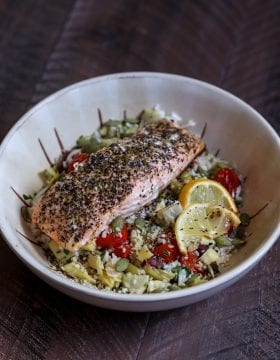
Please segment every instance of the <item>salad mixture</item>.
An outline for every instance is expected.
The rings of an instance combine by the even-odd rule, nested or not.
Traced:
[[[242,178],[232,164],[205,150],[176,178],[161,193],[154,201],[126,218],[119,216],[93,240],[73,251],[63,248],[32,223],[31,219],[34,206],[44,193],[69,173],[78,171],[80,166],[88,160],[91,154],[116,143],[121,139],[131,137],[148,124],[164,119],[178,120],[178,115],[167,116],[160,108],[144,109],[137,118],[128,118],[125,113],[122,120],[109,120],[105,122],[100,118],[100,127],[90,136],[80,136],[72,149],[68,151],[63,150],[61,156],[47,169],[41,173],[44,185],[40,191],[30,195],[23,195],[27,205],[21,208],[22,217],[29,224],[37,243],[44,249],[52,268],[79,282],[93,286],[99,289],[121,293],[132,293],[136,294],[166,292],[200,284],[217,276],[222,266],[227,263],[230,255],[234,250],[245,243],[246,231],[250,218],[246,213],[240,215],[239,209],[242,205]]]

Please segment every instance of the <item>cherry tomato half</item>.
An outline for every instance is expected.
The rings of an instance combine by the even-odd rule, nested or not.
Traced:
[[[128,258],[130,256],[131,252],[131,245],[129,244],[124,244],[119,247],[114,248],[114,252],[116,256],[123,258]]]
[[[174,261],[178,258],[179,254],[179,252],[176,246],[171,244],[162,244],[158,246],[153,250],[153,253],[161,258],[162,258],[165,263],[169,263]]]
[[[236,195],[237,188],[239,187],[241,183],[235,171],[229,168],[221,168],[214,174],[213,179],[223,185],[233,197]]]
[[[68,173],[74,171],[75,169],[74,165],[77,163],[80,163],[88,159],[89,158],[89,154],[87,153],[80,153],[79,155],[75,156],[71,162],[69,164],[67,170]]]
[[[198,268],[197,263],[199,259],[199,257],[193,252],[188,252],[188,254],[180,257],[179,261],[181,264],[181,265],[186,267],[196,273],[199,272],[204,272]]]
[[[109,233],[104,237],[103,238],[102,234],[97,237],[96,242],[97,246],[98,246],[104,249],[105,248],[117,248],[124,244],[128,239],[128,230],[127,226],[123,226],[123,227],[120,233],[114,234],[116,233]]]

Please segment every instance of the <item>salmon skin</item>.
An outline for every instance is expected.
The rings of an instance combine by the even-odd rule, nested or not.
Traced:
[[[87,161],[79,165],[76,171],[68,174],[46,191],[40,200],[34,204],[32,215],[32,222],[53,240],[59,244],[60,248],[72,251],[77,250],[85,244],[93,240],[118,216],[128,217],[157,198],[160,192],[166,188],[190,163],[204,148],[203,141],[187,130],[168,120],[162,119],[143,128],[132,137],[124,139],[90,155]]]

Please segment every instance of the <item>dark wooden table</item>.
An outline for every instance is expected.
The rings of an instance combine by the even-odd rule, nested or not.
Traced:
[[[280,132],[280,0],[274,0],[227,0],[156,0],[152,1],[120,0],[0,0],[0,140],[27,109],[54,91],[80,80],[103,74],[125,71],[144,70],[177,73],[208,81],[232,92],[246,101],[262,113],[276,130]],[[4,241],[0,241],[0,359],[214,359],[280,359],[280,247],[279,242],[252,271],[235,285],[205,301],[184,308],[166,312],[137,314],[115,312],[92,307],[66,297],[41,281],[28,270],[8,248]]]

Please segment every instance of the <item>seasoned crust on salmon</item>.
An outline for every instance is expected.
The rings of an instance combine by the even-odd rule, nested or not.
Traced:
[[[157,198],[160,192],[169,185],[172,180],[177,177],[204,148],[203,141],[187,130],[168,120],[163,119],[148,125],[132,137],[124,139],[110,146],[90,155],[89,159],[84,163],[79,165],[77,170],[68,174],[46,191],[42,197],[34,206],[32,213],[32,222],[51,238],[59,244],[62,249],[76,250],[88,242],[94,240],[100,233],[107,226],[118,216],[128,216],[134,213]]]

